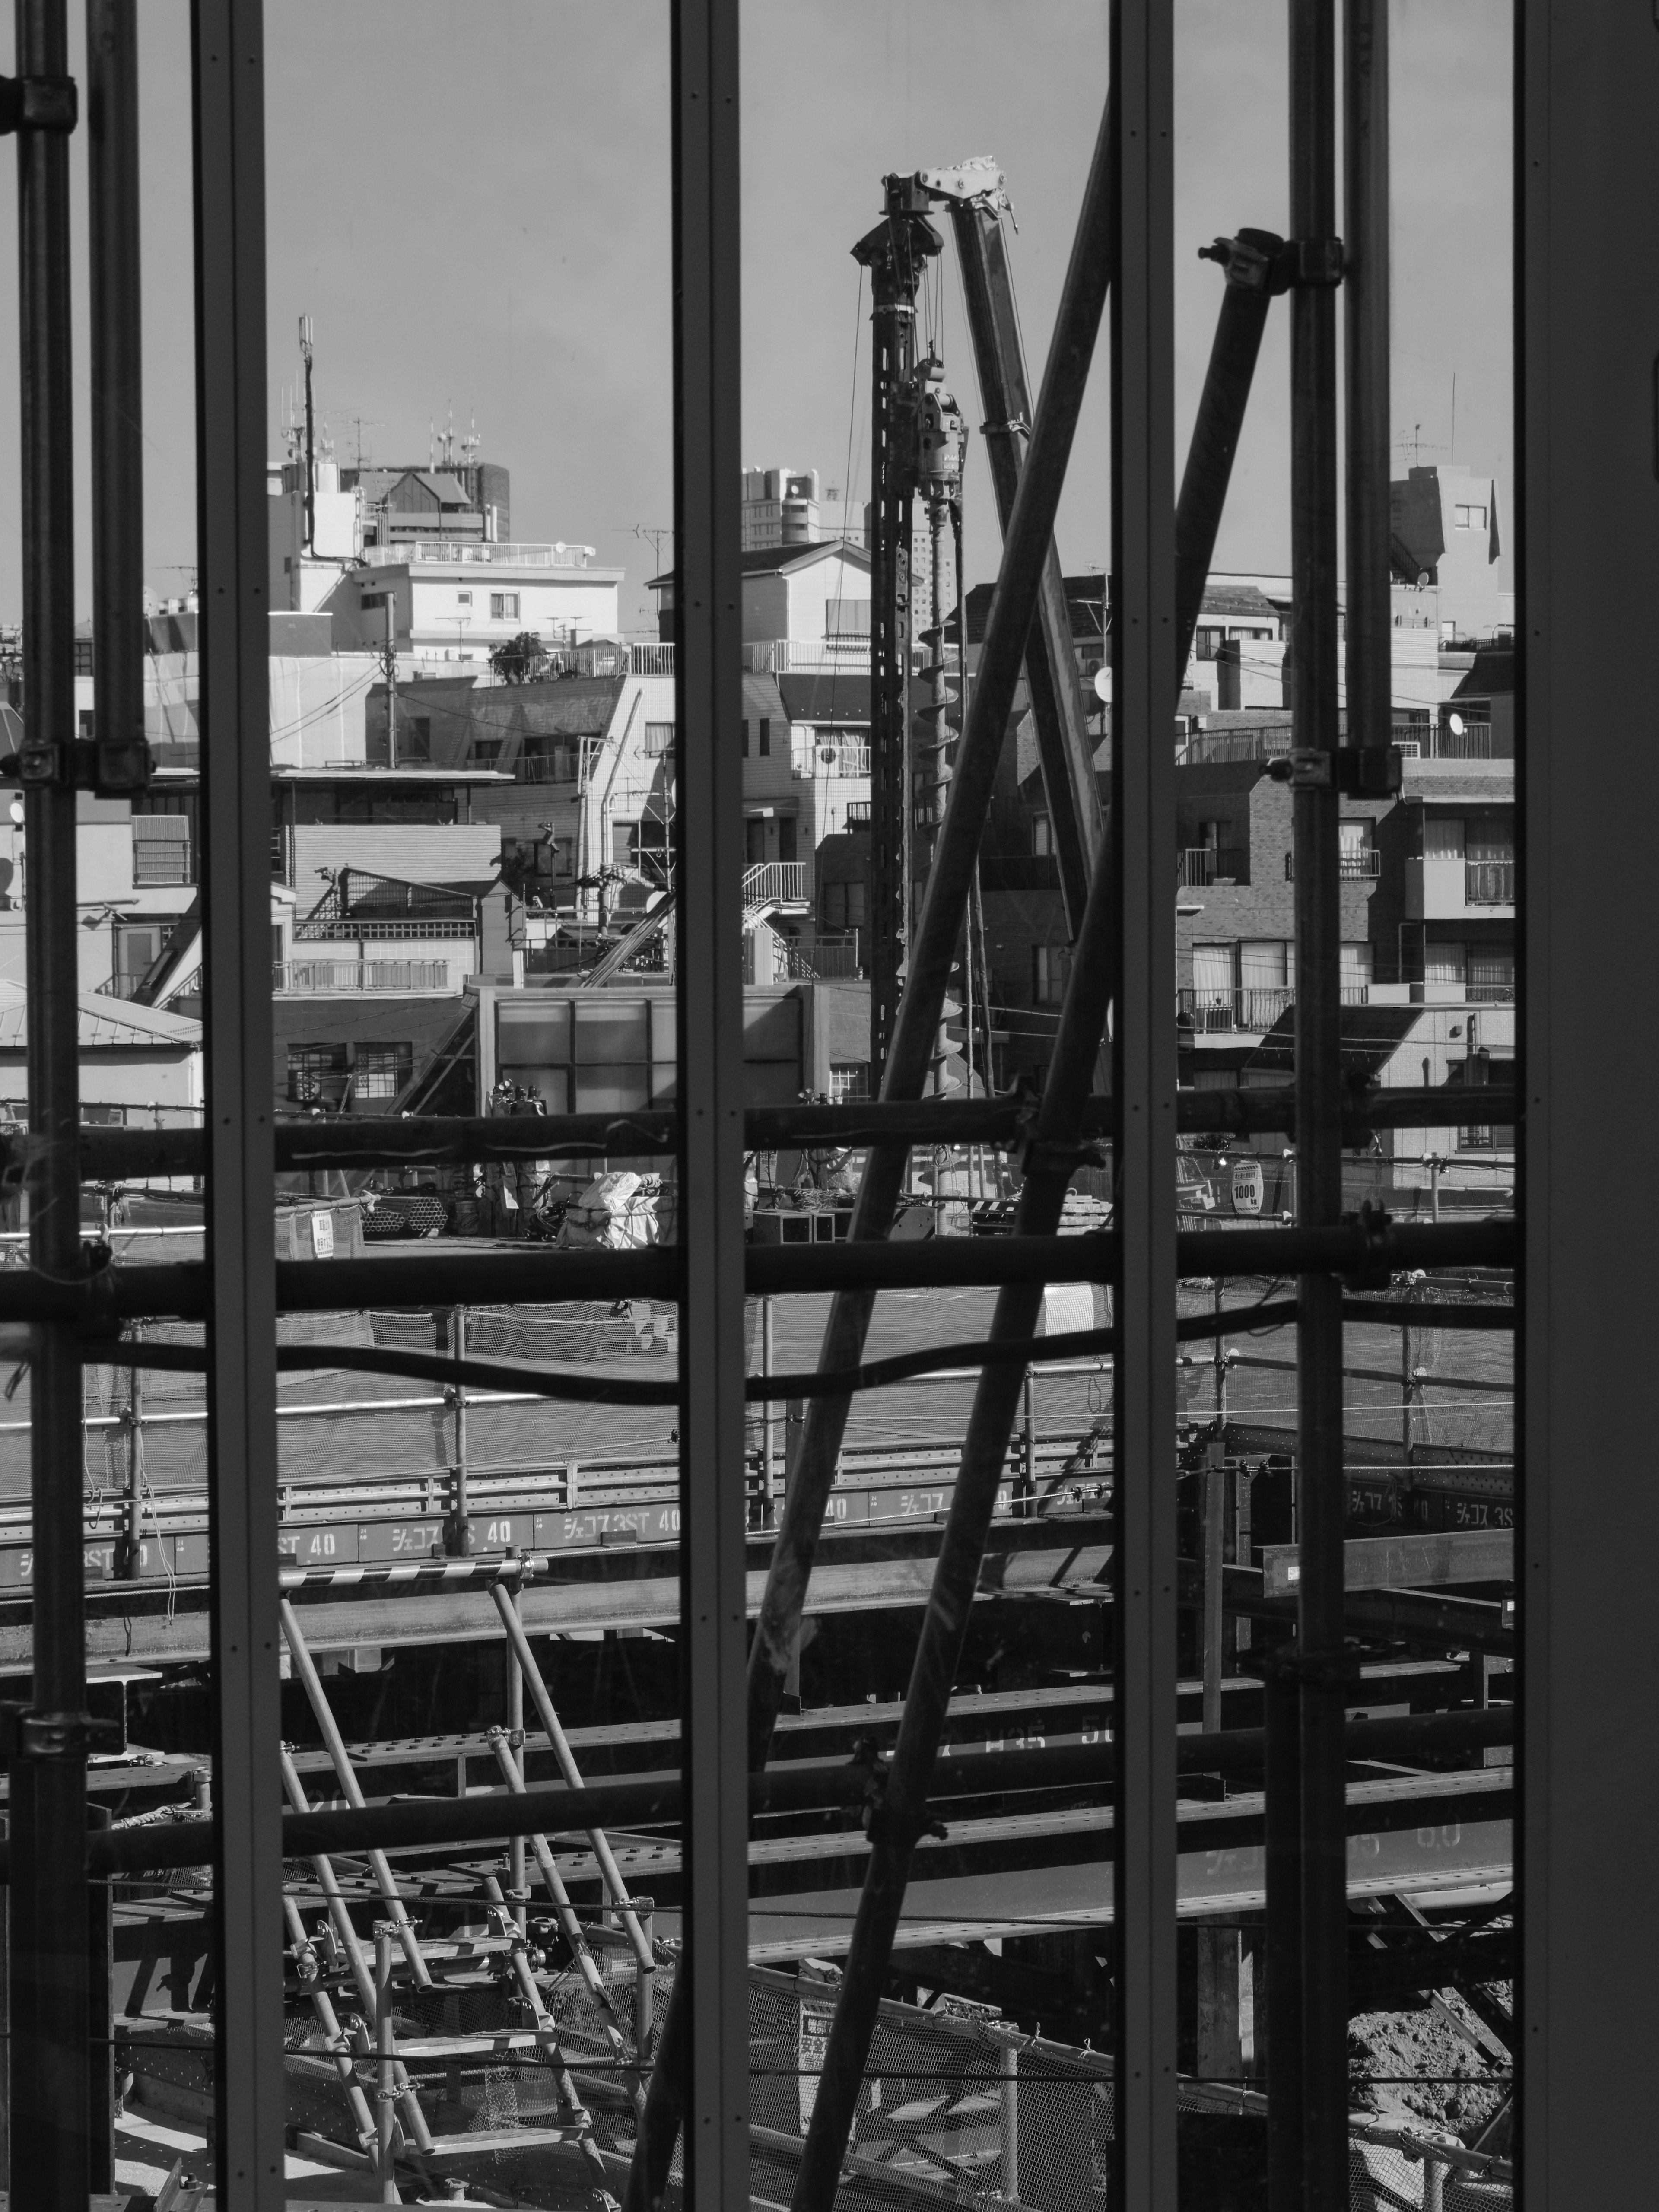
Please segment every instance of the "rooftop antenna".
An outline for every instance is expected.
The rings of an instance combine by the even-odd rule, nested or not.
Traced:
[[[476,411],[470,411],[470,424],[468,435],[462,441],[462,451],[465,466],[470,470],[476,465],[477,456],[481,445],[481,441],[476,430]]]
[[[429,417],[428,434],[428,472],[434,471],[436,464],[436,438],[434,420]]]
[[[1456,377],[1455,370],[1451,376],[1450,443],[1449,441],[1449,457],[1455,465],[1456,410]]]
[[[314,552],[314,518],[315,461],[313,374],[314,353],[313,318],[308,314],[299,318],[299,343],[304,366],[305,388],[305,547],[307,551]]]

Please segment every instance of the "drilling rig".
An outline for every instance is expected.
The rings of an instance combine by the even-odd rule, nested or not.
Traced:
[[[962,477],[967,429],[935,355],[917,358],[915,306],[927,264],[944,246],[930,211],[947,208],[955,234],[1000,525],[1006,532],[1017,495],[1032,413],[1002,217],[1011,212],[1003,173],[989,156],[884,179],[884,219],[853,249],[872,283],[871,738],[872,841],[870,900],[872,1079],[880,1080],[902,985],[906,948],[949,790],[951,741],[960,723],[960,699],[951,690],[945,599],[952,571],[958,612],[966,593],[960,562]],[[1024,666],[1069,935],[1075,939],[1103,828],[1090,736],[1057,550],[1050,544]],[[932,608],[927,625],[915,626],[911,524],[917,498],[927,501]],[[965,680],[965,634],[959,639],[958,683]],[[913,671],[913,646],[927,650],[924,664]],[[912,684],[923,694],[911,711]]]

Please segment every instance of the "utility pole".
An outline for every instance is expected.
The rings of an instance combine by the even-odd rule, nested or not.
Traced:
[[[314,554],[314,533],[315,461],[313,374],[314,353],[312,316],[303,315],[299,319],[299,339],[305,374],[305,550]]]
[[[386,682],[388,726],[388,766],[394,769],[398,765],[397,744],[397,664],[394,617],[394,590],[388,578],[385,596],[386,633],[381,660]]]

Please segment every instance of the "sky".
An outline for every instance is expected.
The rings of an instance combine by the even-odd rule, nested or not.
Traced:
[[[649,626],[644,585],[672,521],[667,0],[272,0],[266,11],[270,452],[281,453],[284,398],[298,379],[297,317],[314,319],[317,406],[339,460],[426,463],[431,426],[477,427],[482,455],[510,469],[514,537],[585,542],[624,573],[623,626]],[[878,216],[883,174],[990,153],[1006,172],[1018,230],[1011,248],[1030,377],[1038,378],[1107,85],[1106,0],[746,0],[743,21],[744,434],[747,465],[817,469],[857,512],[868,487],[867,308],[849,248]],[[1393,0],[1393,426],[1396,466],[1453,460],[1498,478],[1500,515],[1511,516],[1510,11],[1506,0]],[[1197,247],[1243,225],[1285,228],[1285,0],[1176,0],[1177,477],[1223,283]],[[188,587],[195,554],[187,0],[144,0],[141,25],[148,581],[164,598]],[[1278,571],[1288,567],[1288,322],[1282,304],[1272,316],[1216,556],[1218,568]],[[1103,331],[1057,530],[1068,570],[1106,565],[1108,371]],[[0,158],[0,437],[16,435],[15,170]],[[88,605],[84,146],[75,144],[79,609]],[[948,242],[929,322],[969,423],[981,419]],[[964,494],[969,577],[994,574],[998,545],[982,448],[973,439]],[[17,618],[21,579],[15,475],[0,470],[0,621]],[[70,8],[77,75],[81,9]]]

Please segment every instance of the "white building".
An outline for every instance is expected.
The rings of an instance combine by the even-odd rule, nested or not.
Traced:
[[[741,545],[744,551],[785,546],[807,546],[817,543],[822,536],[819,477],[817,471],[749,470],[744,471],[741,514]]]
[[[342,652],[384,650],[389,631],[398,655],[399,678],[471,662],[487,663],[491,651],[529,630],[549,649],[617,636],[622,568],[594,566],[594,548],[574,544],[518,544],[433,538],[366,549],[362,564],[341,575],[322,605],[334,617],[336,643]]]

